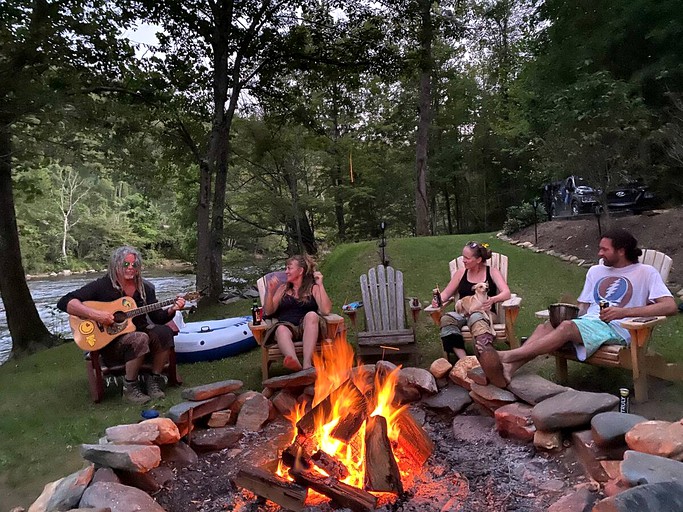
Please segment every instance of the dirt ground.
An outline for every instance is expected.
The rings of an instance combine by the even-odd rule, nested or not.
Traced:
[[[676,291],[683,283],[683,212],[683,207],[665,210],[657,210],[637,215],[617,216],[610,218],[603,216],[600,220],[600,226],[603,233],[611,226],[623,228],[631,232],[639,242],[639,247],[656,249],[670,256],[673,260],[673,266],[669,278],[669,283]],[[538,238],[536,243],[534,225],[510,236],[516,240],[529,241],[542,248],[549,249],[593,261],[597,260],[597,247],[599,240],[599,232],[598,221],[594,215],[576,218],[549,221],[537,225]]]

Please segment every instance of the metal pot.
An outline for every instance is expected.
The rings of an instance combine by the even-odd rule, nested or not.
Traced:
[[[573,304],[561,303],[555,303],[557,304],[552,304],[548,307],[549,313],[549,318],[551,325],[556,329],[562,321],[574,319],[578,317],[579,307]]]

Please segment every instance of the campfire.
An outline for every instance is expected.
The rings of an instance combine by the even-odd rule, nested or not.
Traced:
[[[317,374],[313,400],[296,406],[289,419],[294,425],[292,442],[280,455],[276,473],[254,467],[243,468],[234,481],[241,486],[290,510],[297,510],[329,500],[332,506],[359,511],[369,511],[396,499],[420,471],[433,450],[433,443],[405,406],[395,403],[395,392],[399,369],[379,362],[371,372],[366,366],[354,366],[354,354],[350,345],[342,337],[329,344],[313,359]]]

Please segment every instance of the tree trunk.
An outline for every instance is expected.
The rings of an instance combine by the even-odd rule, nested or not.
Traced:
[[[448,191],[448,186],[444,183],[443,193],[444,193],[447,222],[447,234],[453,234],[453,229],[452,216],[450,200],[450,195]]]
[[[13,342],[12,354],[23,352],[30,353],[39,348],[54,345],[57,338],[51,335],[40,318],[27,284],[21,258],[20,244],[14,204],[11,161],[12,147],[9,121],[1,118],[0,123],[0,269],[0,292],[4,305],[9,329]]]
[[[416,235],[421,236],[429,235],[429,211],[427,185],[428,181],[428,153],[429,131],[431,120],[431,82],[432,60],[431,52],[432,38],[431,1],[421,0],[421,19],[420,42],[421,49],[420,68],[419,115],[416,150],[416,188],[415,192],[416,208]]]
[[[339,240],[344,241],[346,237],[345,231],[344,200],[341,188],[342,181],[341,158],[339,147],[340,132],[338,120],[338,88],[334,85],[333,98],[333,149],[334,165],[332,178],[332,182],[335,211]]]

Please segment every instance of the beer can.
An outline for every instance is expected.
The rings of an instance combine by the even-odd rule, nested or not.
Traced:
[[[627,388],[620,388],[619,390],[620,404],[619,409],[620,413],[629,413],[629,400],[630,390]]]
[[[610,306],[610,305],[609,301],[604,300],[600,300],[599,302],[599,306],[601,310],[602,310]]]

